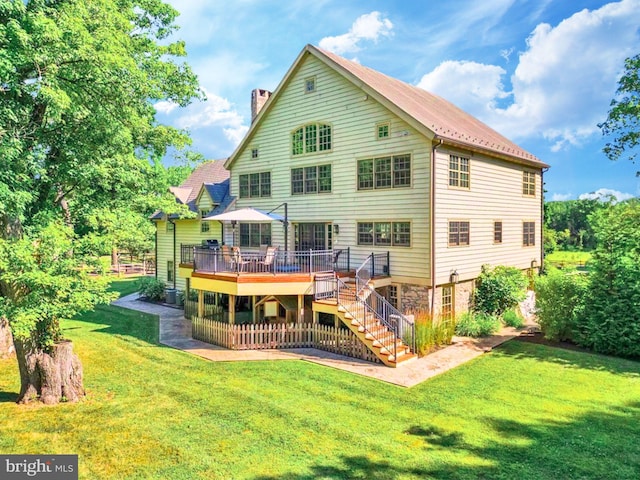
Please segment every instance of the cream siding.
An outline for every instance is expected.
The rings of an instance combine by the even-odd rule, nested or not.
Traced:
[[[440,148],[436,156],[436,204],[435,209],[436,285],[448,283],[451,271],[458,271],[460,282],[478,277],[482,264],[515,266],[522,269],[529,268],[534,258],[540,265],[540,256],[542,236],[541,213],[541,171],[511,163],[482,156]],[[448,185],[449,154],[470,158],[470,189],[453,188]],[[448,224],[450,220],[468,220],[470,224],[470,246],[448,246]],[[523,221],[535,221],[536,245],[531,247],[523,247]],[[523,169],[536,174],[536,197],[523,195]],[[494,244],[493,221],[502,221],[503,240],[501,244]]]
[[[333,237],[333,248],[352,247],[352,265],[357,267],[368,254],[391,251],[391,274],[423,283],[429,272],[429,170],[431,142],[376,101],[365,96],[364,92],[313,57],[307,56],[262,120],[249,144],[260,145],[260,159],[252,159],[250,146],[240,153],[231,167],[231,191],[237,198],[236,208],[253,207],[269,211],[284,202],[288,203],[290,227],[289,249],[294,250],[293,222],[325,222],[339,225],[340,234]],[[367,191],[357,191],[357,160],[399,154],[411,154],[412,187]],[[405,221],[411,223],[411,247],[380,246],[357,246],[357,223],[364,221]],[[295,156],[291,155],[291,135],[294,130],[308,123],[326,123],[332,126],[332,151]],[[321,165],[330,164],[332,168],[332,193],[291,195],[291,168]],[[239,198],[239,175],[271,171],[271,196],[267,198]],[[272,223],[272,244],[284,247],[283,229],[280,223]],[[390,138],[378,141],[376,125],[384,122],[390,122]],[[316,77],[316,93],[304,94],[304,78]],[[284,214],[282,207],[274,213]]]
[[[221,222],[213,221],[210,222],[210,231],[206,233],[200,233],[200,219],[186,219],[184,220],[175,220],[176,230],[175,262],[176,284],[177,290],[184,290],[186,285],[185,278],[178,275],[178,267],[180,263],[180,244],[200,245],[203,240],[212,239],[218,239],[220,243],[222,240]],[[169,285],[167,281],[167,261],[173,260],[173,236],[172,232],[166,232],[166,221],[158,221],[156,223],[158,230],[157,263],[157,278],[167,283],[167,286],[173,286],[173,284]]]

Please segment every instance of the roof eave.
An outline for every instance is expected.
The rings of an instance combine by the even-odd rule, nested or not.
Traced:
[[[499,152],[495,150],[486,148],[473,144],[455,140],[448,138],[435,135],[434,139],[435,141],[442,140],[442,144],[453,147],[465,149],[475,153],[478,153],[510,162],[537,168],[549,168],[549,165],[537,159],[528,159],[518,156],[509,154],[505,152]]]

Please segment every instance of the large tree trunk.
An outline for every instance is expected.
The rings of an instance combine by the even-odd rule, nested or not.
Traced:
[[[66,341],[57,342],[53,347],[51,353],[47,353],[35,347],[31,341],[24,342],[16,341],[15,346],[21,378],[21,391],[17,402],[25,404],[37,399],[45,404],[56,404],[62,401],[75,402],[84,397],[83,377],[82,366],[79,359],[73,352],[72,342]]]
[[[13,356],[15,352],[13,339],[7,318],[0,317],[0,359],[8,358]]]

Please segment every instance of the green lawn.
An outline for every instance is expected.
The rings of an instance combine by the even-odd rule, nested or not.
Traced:
[[[545,256],[545,261],[557,267],[583,267],[590,259],[593,253],[582,251],[555,251],[546,255]]]
[[[113,307],[102,307],[96,312],[63,324],[84,364],[87,400],[53,407],[14,405],[19,385],[15,361],[0,361],[0,453],[79,453],[81,478],[238,479],[429,479],[487,478],[494,479],[635,479],[640,478],[640,363],[512,341],[489,354],[413,388],[404,389],[326,367],[300,361],[213,363],[157,344],[157,323],[154,317]]]

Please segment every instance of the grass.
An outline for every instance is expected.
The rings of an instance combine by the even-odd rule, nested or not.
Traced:
[[[557,267],[583,267],[590,259],[592,255],[591,252],[579,251],[555,251],[545,255],[545,261]]]
[[[569,351],[513,341],[473,361],[409,390],[304,361],[213,363],[157,344],[157,320],[151,316],[114,307],[100,307],[97,311],[63,323],[83,362],[87,400],[55,407],[14,405],[19,386],[15,360],[0,360],[0,453],[77,453],[80,459],[80,479],[291,479],[295,480],[330,479],[555,479],[600,478],[637,479],[640,475],[640,362]]]

